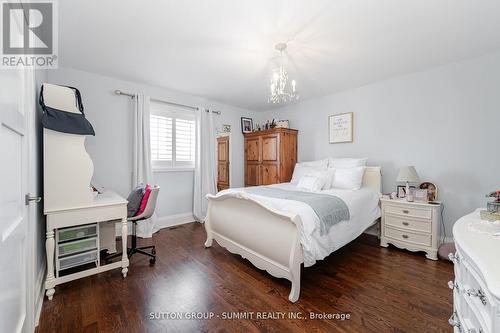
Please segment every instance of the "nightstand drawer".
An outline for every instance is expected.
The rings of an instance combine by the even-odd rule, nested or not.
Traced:
[[[386,205],[385,208],[385,213],[395,214],[403,216],[407,216],[419,218],[431,219],[432,217],[432,210],[429,208],[421,207],[423,208],[417,207],[412,207],[396,205]]]
[[[421,232],[431,233],[432,229],[431,230],[432,225],[431,221],[426,219],[420,219],[402,216],[392,215],[386,214],[384,218],[385,218],[385,223],[387,226],[391,226],[407,230]]]
[[[412,243],[418,245],[431,246],[431,235],[421,234],[396,229],[386,226],[385,231],[385,236],[393,239],[401,241],[407,243]]]

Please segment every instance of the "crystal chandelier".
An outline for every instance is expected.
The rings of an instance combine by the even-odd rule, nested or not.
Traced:
[[[268,103],[278,104],[281,103],[286,103],[293,100],[297,100],[299,96],[296,90],[296,81],[294,80],[288,81],[288,74],[283,64],[285,59],[284,52],[287,47],[287,43],[279,43],[275,45],[275,49],[280,52],[280,63],[278,67],[272,70],[272,74],[270,82],[270,94],[268,98]]]

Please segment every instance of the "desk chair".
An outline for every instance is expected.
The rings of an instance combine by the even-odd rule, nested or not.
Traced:
[[[135,253],[139,253],[150,257],[149,261],[151,265],[154,265],[156,261],[156,250],[154,245],[142,247],[137,247],[137,223],[144,220],[149,219],[154,213],[156,207],[157,199],[160,188],[157,184],[152,189],[145,209],[143,213],[139,215],[126,218],[128,219],[126,220],[133,223],[132,224],[131,247],[127,249],[128,258],[131,258]],[[115,257],[119,257],[123,254],[117,253],[106,257],[106,262]],[[144,251],[151,248],[151,253]]]

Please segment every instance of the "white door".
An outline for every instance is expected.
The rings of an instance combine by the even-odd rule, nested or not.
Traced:
[[[26,330],[29,325],[27,310],[28,257],[30,254],[27,240],[28,230],[27,206],[25,204],[25,196],[27,192],[28,170],[28,152],[27,147],[26,116],[24,106],[23,71],[10,69],[8,70],[0,70],[0,332],[20,332]]]

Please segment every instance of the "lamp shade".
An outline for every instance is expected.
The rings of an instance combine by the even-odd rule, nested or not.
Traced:
[[[414,166],[405,166],[407,167],[402,167],[400,170],[396,181],[399,182],[407,182],[412,183],[419,182],[419,177],[416,171]]]

